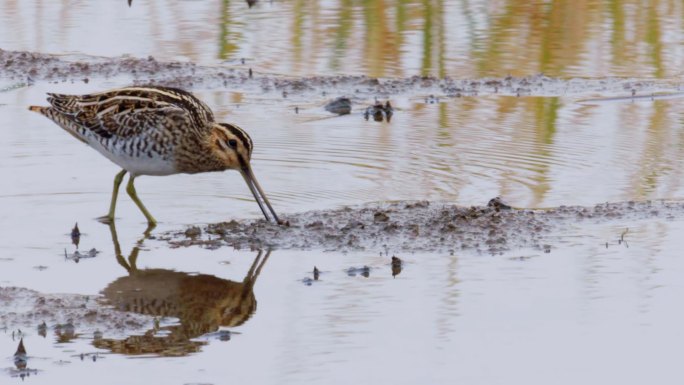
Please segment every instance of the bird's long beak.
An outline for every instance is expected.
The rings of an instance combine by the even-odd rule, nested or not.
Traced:
[[[276,224],[280,224],[280,220],[268,200],[266,196],[255,177],[250,166],[248,162],[240,171],[254,197],[266,219],[268,221],[274,220]],[[268,213],[265,207],[264,206],[268,207]],[[272,218],[268,216],[272,214]]]

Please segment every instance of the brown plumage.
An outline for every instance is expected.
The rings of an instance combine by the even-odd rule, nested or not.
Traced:
[[[188,92],[175,88],[156,86],[133,86],[87,95],[48,94],[49,107],[31,106],[29,110],[38,112],[52,120],[76,138],[92,147],[124,169],[116,175],[109,214],[101,218],[106,222],[113,221],[119,186],[126,172],[131,174],[126,190],[151,224],[157,223],[137,197],[133,182],[138,175],[169,175],[179,173],[196,173],[234,169],[242,174],[266,219],[280,223],[277,216],[251,170],[250,162],[253,146],[253,142],[247,133],[236,125],[215,122],[213,114],[207,105]]]

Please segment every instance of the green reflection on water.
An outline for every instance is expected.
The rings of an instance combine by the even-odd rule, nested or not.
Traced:
[[[655,5],[649,4],[647,16],[647,28],[646,41],[650,47],[650,53],[653,59],[652,64],[654,67],[656,77],[664,77],[664,71],[662,63],[662,53],[663,47],[661,29]]]
[[[525,75],[540,72],[553,76],[577,75],[584,68],[597,70],[588,64],[598,55],[610,65],[599,74],[625,76],[638,74],[662,77],[673,71],[674,66],[664,54],[671,48],[666,36],[681,34],[684,29],[684,20],[673,18],[671,11],[677,7],[669,1],[640,2],[636,0],[600,2],[592,1],[577,2],[568,0],[540,1],[506,0],[494,6],[482,1],[408,0],[339,0],[329,3],[295,0],[278,4],[268,11],[287,15],[285,29],[288,47],[256,47],[258,52],[275,48],[289,53],[288,57],[279,58],[278,62],[298,71],[304,71],[315,66],[317,60],[323,60],[327,68],[336,72],[361,71],[370,76],[405,76],[410,75],[459,76],[458,68],[465,68],[467,76]],[[241,1],[231,3],[225,0],[221,4],[219,58],[228,60],[241,46],[253,44],[242,32],[252,11]],[[261,23],[282,23],[281,19],[267,14]],[[414,66],[412,74],[405,71],[407,65]],[[361,58],[350,63],[348,57]],[[605,45],[611,49],[600,49]]]
[[[533,98],[532,100],[535,105],[535,116],[537,131],[537,136],[535,142],[537,143],[535,156],[541,159],[551,159],[553,155],[550,149],[557,131],[558,113],[561,106],[560,98]],[[550,165],[548,162],[543,162],[534,169],[536,176],[532,179],[537,183],[531,187],[534,196],[533,205],[539,205],[544,199],[551,188],[551,183],[549,179]]]
[[[335,29],[333,50],[331,56],[331,60],[329,68],[334,71],[338,71],[343,70],[342,64],[346,55],[349,42],[348,41],[352,30],[353,6],[353,0],[341,0],[341,5],[337,11],[337,15],[336,19],[339,23]]]
[[[239,25],[233,20],[229,0],[223,0],[221,9],[220,38],[219,58],[224,60],[232,58],[233,54],[239,47],[237,41],[239,38],[239,33],[231,31],[231,27],[239,27]]]
[[[550,76],[643,76],[668,77],[681,71],[672,54],[679,43],[673,44],[668,37],[681,35],[684,28],[680,5],[672,1],[611,0],[606,2],[591,0],[580,2],[565,0],[538,1],[504,0],[493,5],[486,1],[468,0],[339,0],[328,2],[294,0],[275,4],[279,8],[265,10],[263,2],[258,22],[273,22],[268,12],[282,12],[288,15],[284,36],[287,46],[278,65],[285,65],[287,75],[307,75],[310,68],[326,68],[337,73],[355,72],[378,77],[404,77],[416,75],[450,76],[458,78],[514,75],[520,76],[543,72]],[[528,173],[519,178],[531,192],[530,203],[544,202],[552,184],[549,159],[557,158],[552,152],[559,125],[564,123],[558,112],[568,106],[558,98],[498,98],[491,104],[477,97],[475,101],[462,99],[453,103],[441,103],[431,116],[420,107],[406,113],[422,119],[428,116],[440,148],[455,146],[459,134],[468,135],[464,130],[482,126],[483,104],[492,118],[484,124],[508,127],[515,125],[533,130],[533,134],[514,128],[513,140],[533,142],[525,156],[536,158],[532,165],[515,165]],[[649,134],[648,149],[644,148],[644,159],[633,176],[635,191],[645,198],[657,194],[658,182],[667,171],[663,166],[668,162],[657,153],[668,148],[665,138],[657,134],[673,121],[658,114],[672,114],[666,107],[658,107],[650,117],[635,117],[641,126],[654,127]],[[251,44],[241,30],[248,11],[243,2],[222,2],[221,25],[221,58],[230,58],[243,44]],[[514,123],[505,122],[512,114]]]

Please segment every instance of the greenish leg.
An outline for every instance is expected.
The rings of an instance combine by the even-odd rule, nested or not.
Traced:
[[[149,224],[153,226],[156,225],[156,221],[145,207],[138,197],[134,186],[134,182],[135,176],[130,176],[127,186],[126,190],[132,199],[145,216],[147,219]]]
[[[101,222],[106,223],[110,223],[114,221],[114,217],[119,188],[124,176],[127,172],[125,169],[117,173],[114,179],[114,184],[109,211],[107,215],[102,217],[98,218]]]

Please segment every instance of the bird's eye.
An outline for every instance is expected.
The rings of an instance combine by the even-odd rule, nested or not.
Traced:
[[[237,146],[237,141],[235,139],[232,139],[228,140],[228,145],[233,148],[236,148]]]

